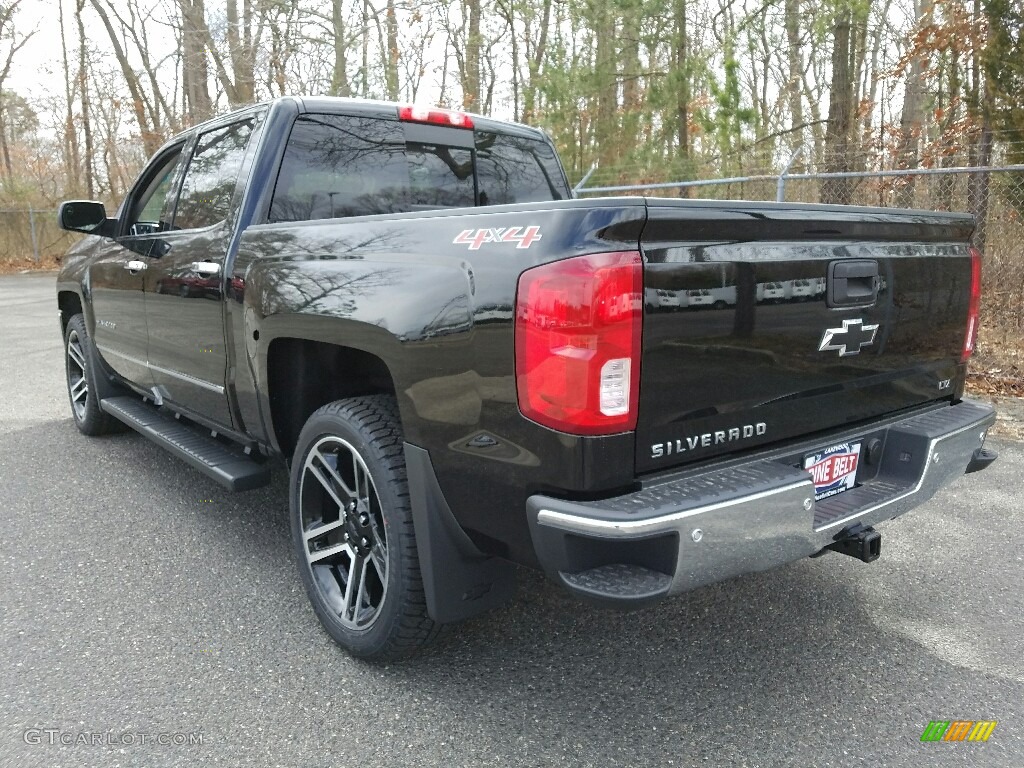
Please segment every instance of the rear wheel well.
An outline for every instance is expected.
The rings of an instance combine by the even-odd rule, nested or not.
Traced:
[[[70,291],[62,291],[58,293],[58,306],[60,311],[60,315],[62,332],[66,331],[67,324],[71,317],[82,312],[82,307],[81,300],[77,293]]]
[[[292,455],[301,429],[311,414],[323,405],[344,398],[374,394],[395,394],[394,384],[388,367],[379,357],[359,349],[321,342],[292,338],[279,338],[272,341],[268,349],[267,366],[268,396],[274,433],[280,450],[288,459]]]

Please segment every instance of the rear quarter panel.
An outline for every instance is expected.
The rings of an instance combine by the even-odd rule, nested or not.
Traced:
[[[633,482],[633,435],[628,434],[602,438],[581,438],[558,433],[526,420],[518,410],[514,373],[513,318],[517,278],[527,267],[578,254],[637,248],[645,211],[642,200],[568,201],[478,209],[248,227],[240,241],[234,274],[244,274],[246,356],[253,376],[251,395],[263,412],[265,429],[272,432],[266,395],[268,349],[276,338],[295,337],[354,347],[382,358],[394,380],[406,440],[429,451],[441,488],[457,519],[483,549],[531,564],[534,557],[525,520],[525,500],[532,493],[621,488]],[[541,236],[525,248],[515,241],[455,243],[462,232],[536,226]]]

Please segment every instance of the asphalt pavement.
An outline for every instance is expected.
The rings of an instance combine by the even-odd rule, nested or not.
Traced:
[[[957,481],[925,506],[883,527],[883,556],[870,566],[836,554],[700,589],[640,613],[616,613],[579,603],[537,575],[523,571],[518,599],[503,610],[455,627],[428,654],[405,663],[376,666],[350,659],[321,631],[300,585],[288,542],[286,478],[282,470],[268,489],[232,495],[134,433],[90,440],[75,430],[65,392],[53,275],[0,277],[0,766],[419,766],[1024,766],[1024,501],[1024,444],[990,440],[1002,458],[989,470]],[[994,720],[999,722],[986,743],[921,743],[920,734],[932,720]]]

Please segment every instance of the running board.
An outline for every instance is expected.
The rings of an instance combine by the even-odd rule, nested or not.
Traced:
[[[133,396],[119,396],[100,400],[100,408],[233,492],[244,491],[270,484],[270,465],[260,463],[231,449],[204,431],[191,427]]]

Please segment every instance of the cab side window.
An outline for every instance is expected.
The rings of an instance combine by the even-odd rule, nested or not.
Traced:
[[[179,146],[165,157],[157,166],[150,176],[146,185],[132,204],[127,223],[127,235],[143,235],[169,230],[174,207],[175,197],[173,193],[173,183],[177,177],[177,171],[181,160],[183,147]]]
[[[174,218],[174,229],[194,229],[208,227],[224,221],[228,216],[246,149],[255,124],[255,117],[200,134],[185,174]]]
[[[287,144],[268,216],[270,222],[285,222],[416,211],[448,207],[466,207],[474,205],[474,170],[472,152],[467,148],[441,144],[407,141],[402,124],[394,120],[351,116],[310,114],[297,117]]]

